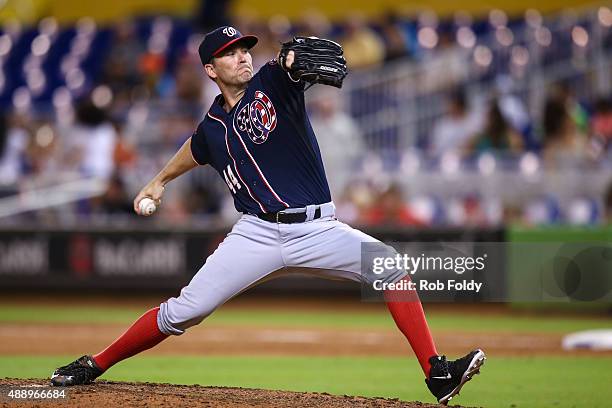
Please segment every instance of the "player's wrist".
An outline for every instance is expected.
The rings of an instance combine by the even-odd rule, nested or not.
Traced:
[[[288,72],[289,72],[292,66],[295,56],[294,51],[290,51],[286,53],[279,52],[277,55],[277,60],[282,69]]]
[[[158,188],[165,189],[165,187],[169,182],[173,180],[173,178],[168,175],[164,173],[161,173],[151,181],[151,185]]]

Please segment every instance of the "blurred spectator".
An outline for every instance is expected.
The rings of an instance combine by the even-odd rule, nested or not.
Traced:
[[[336,206],[336,215],[339,220],[348,223],[363,223],[361,217],[370,206],[375,198],[372,186],[365,182],[354,180],[351,183],[347,184],[339,197],[333,199]]]
[[[58,137],[56,137],[56,131],[51,123],[44,122],[38,123],[30,123],[26,125],[23,121],[28,120],[24,117],[16,116],[16,128],[26,133],[29,140],[26,151],[24,169],[25,174],[32,179],[42,179],[53,180],[57,178],[58,163],[62,161],[58,156]]]
[[[594,140],[598,143],[605,149],[609,149],[612,144],[612,101],[610,97],[606,98],[601,98],[597,100],[595,104],[593,116],[592,116],[590,133]]]
[[[18,182],[23,173],[23,162],[24,156],[28,143],[28,135],[25,130],[12,127],[7,116],[4,112],[0,112],[0,187],[5,186],[15,186]]]
[[[221,215],[222,205],[224,199],[228,199],[232,201],[231,195],[226,195],[227,189],[220,189],[216,182],[204,184],[195,180],[198,177],[192,177],[188,182],[184,182],[168,192],[168,196],[163,199],[162,210],[158,215],[165,221],[176,225],[190,225],[195,219]]]
[[[421,71],[422,75],[419,81],[419,89],[423,92],[431,92],[450,89],[459,85],[467,80],[470,74],[470,67],[466,62],[469,51],[464,48],[459,46],[455,41],[453,36],[449,31],[439,31],[439,39],[431,49],[426,48],[423,53],[422,62],[428,68]],[[428,27],[423,30],[434,30]]]
[[[164,82],[166,88],[160,93],[166,101],[170,99],[175,103],[185,108],[191,105],[198,105],[198,109],[201,111],[200,105],[203,100],[205,76],[199,60],[194,55],[185,53],[178,61],[175,73],[171,75],[167,75]]]
[[[366,225],[375,226],[391,226],[395,227],[408,226],[422,226],[426,224],[414,215],[410,210],[404,199],[401,188],[396,184],[392,184],[388,189],[379,194],[377,198],[373,201],[373,205],[364,212],[363,217],[363,221]]]
[[[472,227],[482,226],[486,226],[489,222],[487,218],[486,210],[485,205],[482,198],[477,194],[470,194],[465,197],[463,201],[463,205],[465,217],[463,221],[463,226]]]
[[[136,165],[138,157],[136,147],[131,143],[127,139],[119,126],[115,124],[115,129],[117,136],[115,147],[113,154],[113,161],[118,171],[121,171],[131,169]]]
[[[129,215],[133,214],[133,205],[131,197],[128,194],[126,190],[124,181],[118,173],[116,173],[111,176],[106,190],[102,196],[92,199],[91,207],[93,213],[119,215]]]
[[[331,191],[342,191],[357,160],[364,151],[364,144],[361,132],[354,120],[341,109],[338,91],[330,88],[320,88],[314,99],[311,123],[317,139],[322,156]]]
[[[174,109],[168,110],[165,111],[163,116],[160,117],[158,122],[160,135],[164,144],[168,145],[181,146],[192,134],[197,125],[198,119],[196,118],[187,110],[174,107]]]
[[[447,225],[467,227],[483,227],[498,224],[503,215],[503,210],[501,204],[496,200],[492,198],[485,198],[480,194],[476,192],[470,192],[461,197],[454,197],[448,200],[445,206],[445,222]]]
[[[347,18],[344,28],[344,34],[339,41],[342,45],[344,49],[344,54],[347,61],[347,64],[350,69],[358,69],[371,67],[379,65],[384,60],[385,54],[384,43],[374,31],[366,23],[362,15],[354,13]]]
[[[69,131],[64,149],[64,164],[69,169],[76,170],[84,177],[92,177],[106,179],[110,177],[114,169],[114,155],[117,136],[115,129],[108,119],[105,111],[95,105],[90,98],[82,99],[77,105],[75,123]]]
[[[267,32],[269,33],[269,37],[272,43],[272,48],[275,54],[280,47],[280,43],[287,40],[291,38],[294,29],[292,24],[290,20],[286,16],[282,15],[274,15],[268,19],[267,24]],[[251,32],[260,32],[265,31],[255,26]]]
[[[104,69],[104,79],[109,85],[119,99],[127,99],[131,90],[131,88],[142,83],[142,78],[140,70],[141,57],[145,51],[145,47],[136,35],[134,21],[127,19],[118,23],[114,29],[114,39],[111,51],[107,58]]]
[[[451,151],[458,151],[466,147],[470,139],[481,130],[482,120],[480,113],[476,110],[472,110],[468,107],[467,96],[463,90],[456,90],[450,97],[448,103],[448,115],[437,121],[433,128],[429,151],[435,156]]]
[[[513,128],[509,126],[501,111],[497,100],[493,100],[490,105],[484,127],[483,131],[474,138],[470,144],[470,150],[475,153],[480,153],[488,151],[501,153],[510,152],[517,153],[522,150],[523,144],[520,135],[515,132]]]
[[[261,24],[257,30],[259,40],[257,44],[256,50],[253,54],[253,66],[256,71],[272,59],[275,58],[280,48],[280,43],[285,40],[287,40],[285,31],[288,27],[278,27],[278,25],[282,25],[282,23],[276,23],[271,19],[268,24]]]
[[[362,130],[367,149],[376,150],[380,152],[386,151],[388,153],[399,153],[401,141],[400,127],[395,125],[393,121],[386,121],[373,118],[383,118],[389,114],[389,112],[399,109],[399,105],[403,94],[402,92],[408,85],[397,79],[382,86],[377,81],[369,81],[365,84],[354,88],[347,99],[350,104],[350,113],[353,118],[362,118],[360,124],[369,124],[372,120],[376,121],[381,120],[379,126],[362,126]],[[357,82],[360,77],[356,76]]]
[[[331,38],[331,24],[326,16],[318,10],[308,10],[303,15],[300,21],[298,33],[305,36],[317,36],[321,38]]]
[[[166,66],[166,58],[162,50],[150,49],[143,53],[139,62],[138,69],[142,76],[143,81],[148,93],[157,96],[158,84],[160,82]]]
[[[587,111],[577,99],[569,81],[565,81],[556,85],[553,91],[553,95],[565,103],[567,111],[577,130],[584,134],[588,131],[588,125],[589,115]]]
[[[525,141],[525,147],[528,149],[533,149],[538,146],[533,139],[532,130],[532,122],[524,102],[520,98],[513,94],[513,88],[514,86],[513,79],[506,75],[499,75],[495,78],[496,86],[495,92],[498,96],[499,109],[509,125],[523,137]]]
[[[405,32],[402,28],[400,19],[394,11],[389,11],[384,17],[381,23],[380,31],[385,45],[385,62],[391,61],[405,57],[408,55],[408,46]]]
[[[187,213],[193,215],[215,215],[219,213],[221,209],[221,200],[216,191],[212,188],[198,184],[191,186],[183,197],[182,202]]]
[[[565,101],[557,96],[553,96],[546,101],[544,109],[543,127],[544,133],[544,160],[547,165],[552,166],[565,166],[579,163],[586,158],[586,148],[585,139],[578,132],[574,122],[570,116]]]
[[[6,150],[8,135],[9,130],[8,121],[6,117],[5,112],[0,111],[0,163],[3,163]]]
[[[411,197],[408,202],[408,207],[413,215],[425,225],[434,225],[449,221],[449,218],[441,201],[436,197],[430,194],[418,194]]]
[[[605,222],[608,224],[612,224],[612,183],[610,183],[607,188],[605,192],[604,199],[604,212]]]

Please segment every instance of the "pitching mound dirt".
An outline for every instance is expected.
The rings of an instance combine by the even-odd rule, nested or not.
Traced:
[[[66,388],[67,396],[66,400],[56,400],[44,402],[40,400],[21,403],[14,401],[7,402],[5,395],[1,401],[0,406],[8,408],[40,406],[40,407],[53,406],[86,408],[91,407],[209,407],[221,408],[252,407],[265,407],[278,408],[282,407],[343,408],[367,407],[390,408],[436,408],[440,405],[425,404],[418,402],[407,402],[394,399],[372,398],[349,396],[338,396],[325,393],[310,393],[223,387],[207,387],[195,385],[181,385],[100,381],[92,385]],[[34,379],[6,379],[0,379],[0,388],[3,392],[11,388],[23,389],[28,387],[46,385],[46,380]]]

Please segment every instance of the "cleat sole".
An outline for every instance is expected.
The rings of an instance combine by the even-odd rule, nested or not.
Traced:
[[[465,383],[471,380],[472,376],[480,373],[480,369],[484,364],[486,360],[486,355],[482,350],[478,349],[478,353],[474,356],[467,369],[463,375],[461,381],[458,386],[453,389],[449,394],[438,400],[439,403],[443,405],[447,405],[450,400],[456,395],[458,395],[461,389]]]

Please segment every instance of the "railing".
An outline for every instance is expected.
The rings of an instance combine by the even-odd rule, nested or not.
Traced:
[[[15,194],[0,199],[0,218],[6,218],[30,211],[32,211],[59,206],[81,200],[87,199],[101,195],[106,190],[106,181],[99,179],[89,179],[85,178],[51,185],[42,187],[25,189]]]

